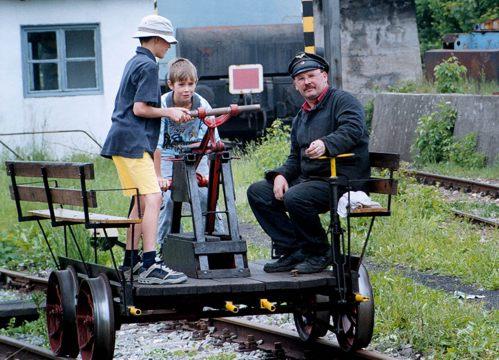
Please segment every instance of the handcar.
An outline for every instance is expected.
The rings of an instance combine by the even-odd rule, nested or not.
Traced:
[[[355,155],[347,154],[330,159],[331,177],[323,180],[329,182],[331,204],[329,234],[333,259],[332,268],[316,274],[264,273],[261,262],[248,263],[246,242],[240,236],[237,218],[234,186],[231,167],[232,153],[229,145],[215,140],[214,129],[239,112],[258,110],[258,106],[240,107],[233,105],[208,112],[201,108],[192,114],[201,117],[209,129],[202,142],[194,146],[186,146],[174,160],[172,230],[167,239],[168,249],[163,255],[169,266],[190,276],[186,283],[173,285],[144,285],[137,282],[133,273],[128,275],[117,266],[115,247],[124,248],[124,244],[118,240],[116,228],[126,228],[141,223],[140,212],[138,218],[94,213],[89,210],[97,207],[97,193],[121,189],[89,190],[89,182],[95,178],[93,163],[79,163],[6,161],[6,168],[11,180],[11,197],[16,203],[19,221],[36,221],[52,255],[56,268],[50,275],[47,289],[46,316],[50,347],[56,355],[76,357],[80,352],[82,359],[113,359],[116,331],[123,323],[146,322],[177,319],[194,319],[262,314],[292,313],[299,336],[304,342],[311,342],[331,331],[335,333],[342,350],[348,352],[367,346],[371,340],[374,324],[374,305],[373,292],[367,271],[362,262],[375,217],[391,215],[391,196],[396,194],[397,182],[393,176],[399,165],[398,154],[370,153],[370,167],[381,169],[384,176],[366,179],[370,193],[386,194],[386,207],[352,209],[347,206],[346,228],[337,214],[338,186],[350,187],[354,181],[336,177],[336,162]],[[351,251],[351,222],[358,217],[371,217],[361,253],[355,256]],[[73,226],[83,226],[91,231],[90,241],[93,248],[93,256],[85,258]],[[54,227],[62,227],[64,249],[54,249],[42,223],[47,221]],[[196,167],[204,154],[210,157],[210,176],[208,183],[196,175]],[[224,234],[214,233],[215,217],[218,211],[226,215],[228,231]],[[208,186],[208,210],[201,209],[198,186]],[[101,251],[109,252],[113,266],[105,266],[98,261]],[[182,232],[181,222],[186,215],[192,220],[192,232]],[[44,209],[24,210],[24,202],[46,203]],[[75,259],[68,255],[71,241],[78,255]],[[223,198],[222,211],[217,210],[218,197]],[[190,209],[187,215],[183,213],[184,202]],[[77,184],[68,187],[70,180]],[[220,115],[214,119],[208,115]]]

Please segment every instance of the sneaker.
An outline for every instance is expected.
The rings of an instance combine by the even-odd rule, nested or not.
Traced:
[[[301,250],[296,250],[294,252],[282,255],[277,261],[264,264],[263,270],[268,273],[277,272],[282,272],[289,271],[295,268],[295,265],[300,263],[305,260],[305,256]]]
[[[138,277],[138,282],[142,284],[178,284],[187,281],[187,276],[180,272],[175,271],[163,265],[153,264],[148,269],[141,272]]]
[[[305,260],[294,267],[294,269],[303,274],[314,273],[320,272],[327,268],[332,262],[330,256],[317,255],[313,255],[305,258]]]
[[[125,279],[130,279],[131,275],[131,271],[129,266],[121,266],[119,270],[123,271],[123,272]],[[136,263],[134,267],[133,268],[133,275],[139,275],[142,270],[143,263],[141,261],[137,263]]]

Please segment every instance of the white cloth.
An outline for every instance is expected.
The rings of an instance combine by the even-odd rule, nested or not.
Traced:
[[[382,206],[379,203],[372,200],[370,198],[365,192],[359,191],[351,191],[344,194],[340,199],[338,203],[338,207],[337,212],[340,217],[346,217],[347,215],[348,197],[350,193],[350,211],[358,208],[365,207],[378,208]]]

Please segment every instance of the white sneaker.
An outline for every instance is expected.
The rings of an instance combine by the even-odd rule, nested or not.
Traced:
[[[187,281],[187,276],[181,272],[175,271],[163,265],[157,264],[155,263],[146,270],[140,273],[138,277],[138,282],[142,284],[178,284]]]

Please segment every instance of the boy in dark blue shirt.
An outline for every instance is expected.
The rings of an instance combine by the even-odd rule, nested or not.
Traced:
[[[137,49],[136,54],[126,65],[115,102],[115,106],[112,116],[112,125],[103,147],[101,156],[113,158],[125,196],[136,196],[136,188],[139,192],[141,211],[143,215],[142,224],[135,225],[134,240],[134,249],[132,249],[132,232],[130,227],[127,233],[127,246],[123,265],[139,273],[138,282],[148,284],[174,284],[186,281],[187,277],[155,262],[156,253],[155,249],[158,219],[162,198],[154,168],[153,155],[158,141],[161,117],[166,117],[176,122],[190,121],[189,111],[181,108],[161,108],[160,91],[158,75],[158,65],[155,58],[163,58],[171,45],[176,43],[171,22],[166,18],[156,15],[150,15],[143,18],[134,37],[139,38],[141,45]],[[143,239],[143,262],[138,261],[138,241],[141,234]],[[130,214],[131,218],[138,218],[138,201],[134,201],[134,206]],[[132,258],[137,260],[132,263]]]

